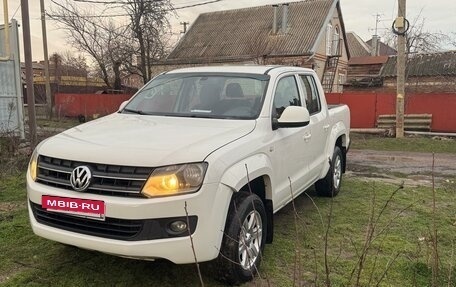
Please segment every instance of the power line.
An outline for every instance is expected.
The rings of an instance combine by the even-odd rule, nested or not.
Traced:
[[[62,19],[77,17],[77,15],[75,15],[75,12],[69,9],[63,5],[59,3],[58,3],[54,0],[52,0],[50,1],[64,10],[71,15],[66,16],[56,15],[47,14],[50,18],[51,16],[51,20],[56,20],[56,18],[64,18]],[[119,29],[125,28],[123,32],[115,32],[113,31],[114,34],[119,37],[123,37],[125,32],[128,30],[128,26],[130,25],[124,25],[116,28]],[[89,22],[94,26],[100,28],[104,30],[107,30],[108,28],[94,22]]]
[[[79,17],[84,18],[107,18],[118,17],[122,17],[131,16],[128,14],[109,14],[107,15],[79,15]],[[66,16],[52,14],[48,14],[48,16],[54,19],[59,18],[69,18]]]
[[[199,3],[188,5],[172,8],[174,9],[167,9],[163,11],[166,12],[185,9],[200,6],[206,5],[218,2],[224,1],[226,0],[210,0],[212,1],[207,1]],[[88,18],[99,18],[120,17],[126,17],[131,15],[126,13],[122,13],[120,14],[115,14],[93,15],[81,15],[81,17]],[[125,4],[129,2],[126,2],[112,1],[106,2],[108,1],[88,0],[74,0],[72,1],[84,3],[103,4],[121,4],[119,3]],[[65,16],[57,15],[49,15],[50,17],[55,18],[62,18]]]
[[[105,5],[114,4],[127,4],[132,2],[126,1],[128,2],[122,1],[108,1],[90,0],[72,0],[75,2],[87,3],[98,4],[107,4]]]
[[[20,3],[11,17],[11,19],[13,19],[21,6],[21,3]]]
[[[178,10],[183,9],[194,7],[201,6],[214,3],[224,1],[226,0],[211,0],[213,1],[208,1],[194,4],[178,7],[174,8],[174,10]]]
[[[133,3],[135,2],[129,1],[113,1],[93,0],[72,0],[75,2],[85,3],[100,4],[110,5],[113,4],[128,4]],[[212,1],[207,1],[199,3],[192,4],[174,8],[174,10],[176,10],[188,8],[205,5],[223,1],[225,0],[210,0]],[[147,0],[146,3],[152,3],[155,1],[151,0]]]

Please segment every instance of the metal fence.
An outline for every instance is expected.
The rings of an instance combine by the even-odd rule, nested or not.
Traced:
[[[18,25],[17,21],[13,19],[9,26],[10,31],[8,40],[10,47],[10,52],[9,59],[4,59],[0,60],[0,135],[3,133],[13,133],[23,138],[25,137],[22,95],[22,87],[20,66],[18,30]],[[7,57],[5,50],[5,25],[0,25],[0,57],[2,58]]]

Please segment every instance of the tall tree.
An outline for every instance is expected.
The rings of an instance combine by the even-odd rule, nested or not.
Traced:
[[[169,26],[169,23],[166,16],[173,8],[170,0],[122,0],[125,4],[121,6],[129,16],[130,20],[130,27],[134,37],[137,41],[140,57],[138,66],[145,83],[151,78],[150,70],[154,59],[155,52],[160,50],[163,45],[161,38]]]
[[[456,49],[456,32],[452,32],[449,38],[449,43],[452,48],[452,49]]]
[[[113,20],[102,17],[91,17],[92,12],[75,5],[73,1],[66,0],[63,4],[53,1],[55,6],[50,15],[60,26],[66,32],[69,43],[74,47],[88,54],[96,64],[101,72],[101,76],[107,86],[110,88],[120,89],[120,86],[114,87],[115,80],[113,77],[113,68],[116,62],[124,62],[118,58],[119,53],[117,51],[120,45],[119,43],[125,40],[124,32],[113,23]]]
[[[89,67],[87,63],[87,61],[85,57],[81,55],[75,55],[72,51],[68,50],[63,52],[60,56],[61,60],[61,65],[62,75],[69,75],[81,77],[88,77],[89,71]],[[59,54],[57,53],[53,53],[57,55]]]
[[[141,75],[145,84],[151,77],[151,69],[154,62],[164,57],[166,52],[166,41],[164,36],[169,29],[169,23],[167,19],[168,13],[174,10],[170,0],[130,0],[102,1],[107,9],[101,14],[96,14],[92,11],[85,9],[74,1],[66,0],[63,4],[52,0],[54,7],[50,16],[60,24],[61,28],[66,31],[69,42],[74,46],[86,52],[94,61],[97,65],[101,75],[108,87],[116,89],[120,88],[120,78],[123,73]],[[113,14],[117,10],[117,17],[127,17],[128,24],[122,25],[108,17],[109,13]],[[124,14],[118,14],[118,10],[123,10]],[[76,2],[85,2],[84,0],[80,0]]]

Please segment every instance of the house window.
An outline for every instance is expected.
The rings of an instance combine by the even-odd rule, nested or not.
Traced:
[[[332,55],[339,55],[339,45],[340,37],[339,28],[336,26],[334,30],[332,45]]]
[[[332,32],[332,26],[330,23],[327,25],[326,32],[326,55],[329,56],[331,55],[332,49],[332,36],[331,38]]]
[[[346,82],[346,74],[344,73],[339,73],[338,78],[338,92],[343,92],[343,86]]]

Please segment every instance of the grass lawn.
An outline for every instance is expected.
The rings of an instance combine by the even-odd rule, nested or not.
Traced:
[[[37,237],[32,232],[28,222],[24,174],[0,179],[0,285],[9,286],[199,286],[195,265],[175,265],[164,261],[148,262],[125,259],[66,246]],[[376,239],[367,253],[367,259],[360,277],[361,286],[374,286],[385,271],[387,265],[391,265],[380,286],[429,286],[432,272],[429,266],[431,261],[430,235],[432,202],[432,190],[427,188],[406,188],[398,191],[386,208],[377,227]],[[275,233],[274,244],[266,246],[260,275],[269,281],[271,286],[293,286],[293,278],[296,268],[298,281],[303,286],[324,286],[324,237],[331,200],[327,198],[318,198],[313,195],[313,190],[308,190],[315,204],[304,193],[294,201],[299,218],[295,221],[293,206],[289,204],[275,215]],[[332,202],[332,220],[328,238],[328,262],[332,286],[354,286],[356,271],[350,282],[350,275],[357,264],[364,240],[371,211],[372,197],[375,193],[374,214],[378,213],[396,187],[391,185],[359,181],[354,178],[346,178],[340,194]],[[447,286],[450,262],[455,262],[456,236],[456,186],[452,184],[437,189],[437,220],[440,267],[439,286]],[[212,278],[210,265],[202,264],[203,276],[206,286],[224,286]],[[456,269],[453,263],[452,270],[451,286],[456,286]],[[298,237],[294,230],[297,223]],[[244,286],[255,286],[253,282]],[[295,265],[296,253],[299,257]]]
[[[443,138],[434,139],[430,137],[418,136],[408,136],[400,139],[392,138],[377,135],[354,133],[350,133],[351,141],[351,148],[356,149],[365,149],[385,151],[397,151],[420,152],[450,153],[456,153],[456,139],[448,138],[441,139]]]
[[[37,126],[47,128],[58,128],[67,129],[71,128],[80,124],[80,123],[77,118],[64,118],[56,119],[58,118],[54,118],[52,119],[37,119]]]

